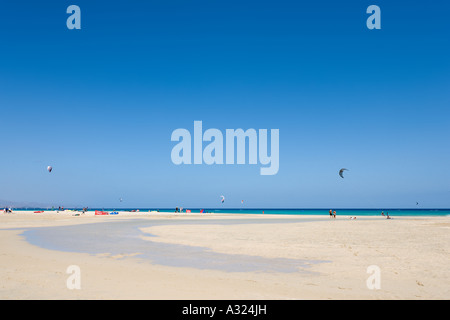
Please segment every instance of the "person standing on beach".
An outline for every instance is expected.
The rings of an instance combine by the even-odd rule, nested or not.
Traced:
[[[333,211],[333,218],[336,218],[336,211]]]
[[[333,216],[331,208],[329,211],[330,218],[334,217]]]

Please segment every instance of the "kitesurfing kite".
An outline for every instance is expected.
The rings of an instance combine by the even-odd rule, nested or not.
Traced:
[[[51,172],[52,171],[52,167],[50,166],[47,167],[48,172]]]
[[[224,203],[225,198],[222,194],[221,197],[221,202]]]
[[[122,198],[119,199],[121,203],[123,200]]]
[[[345,168],[341,168],[343,169],[340,169],[339,174],[341,178],[344,178],[343,173],[345,170],[349,170]]]

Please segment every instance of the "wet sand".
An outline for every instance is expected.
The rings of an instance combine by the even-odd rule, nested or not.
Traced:
[[[13,214],[0,214],[0,299],[450,299],[450,272],[448,267],[450,260],[450,217],[395,217],[391,221],[381,217],[359,217],[354,221],[343,215],[331,220],[328,216],[300,216],[213,214],[121,213],[116,216],[95,216],[91,213],[75,217],[72,213],[41,213],[17,212]],[[68,266],[79,266],[81,289],[69,289],[66,282],[72,274],[66,273]],[[367,280],[373,275],[371,265],[379,268],[379,289],[368,287]],[[47,237],[42,236],[44,230],[50,230]]]

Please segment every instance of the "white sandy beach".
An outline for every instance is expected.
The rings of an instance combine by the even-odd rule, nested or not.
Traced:
[[[450,217],[395,217],[391,221],[381,217],[360,217],[351,221],[348,216],[340,215],[334,220],[326,216],[316,216],[317,221],[306,221],[312,216],[306,216],[146,213],[121,213],[116,216],[95,216],[91,213],[75,217],[72,212],[56,213],[52,212],[34,213],[19,211],[12,214],[0,213],[0,299],[450,299]],[[139,258],[138,253],[125,255],[104,253],[95,255],[84,253],[63,252],[37,247],[25,241],[21,234],[26,229],[39,227],[97,223],[126,219],[190,219],[197,221],[220,219],[273,219],[275,223],[226,225],[222,224],[182,224],[157,226],[143,229],[143,238],[148,241],[206,247],[215,252],[273,258],[323,260],[327,262],[310,265],[306,272],[234,272],[159,265]],[[70,275],[66,271],[70,265],[80,266],[81,289],[68,289],[66,282]],[[380,289],[369,289],[365,281],[373,274],[367,272],[367,267],[376,265],[380,271]],[[292,223],[279,223],[280,219],[294,219],[299,221]]]

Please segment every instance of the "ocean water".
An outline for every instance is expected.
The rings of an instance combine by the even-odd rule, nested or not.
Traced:
[[[398,208],[362,209],[344,208],[305,209],[287,209],[283,208],[277,209],[272,208],[268,209],[262,208],[183,208],[183,210],[189,209],[193,213],[198,213],[202,210],[209,213],[251,214],[263,214],[296,215],[329,215],[329,209],[336,211],[336,215],[367,216],[380,216],[382,212],[387,213],[391,216],[450,216],[450,209],[430,209],[408,208],[404,209]],[[115,211],[129,211],[138,210],[142,212],[154,211],[158,210],[162,212],[175,212],[175,208],[89,208],[90,211],[94,210]],[[27,208],[22,210],[32,211],[41,210],[50,210],[47,208]],[[82,208],[65,208],[68,209],[79,210]]]
[[[213,209],[209,212],[216,213],[228,213],[251,214],[260,214],[264,212],[264,214],[302,215],[329,215],[329,210],[336,211],[337,215],[366,216],[380,216],[382,212],[387,213],[391,216],[450,216],[450,209],[377,209],[349,209],[341,208],[343,209],[330,208],[328,209]],[[193,210],[192,210],[192,212],[198,212]]]

